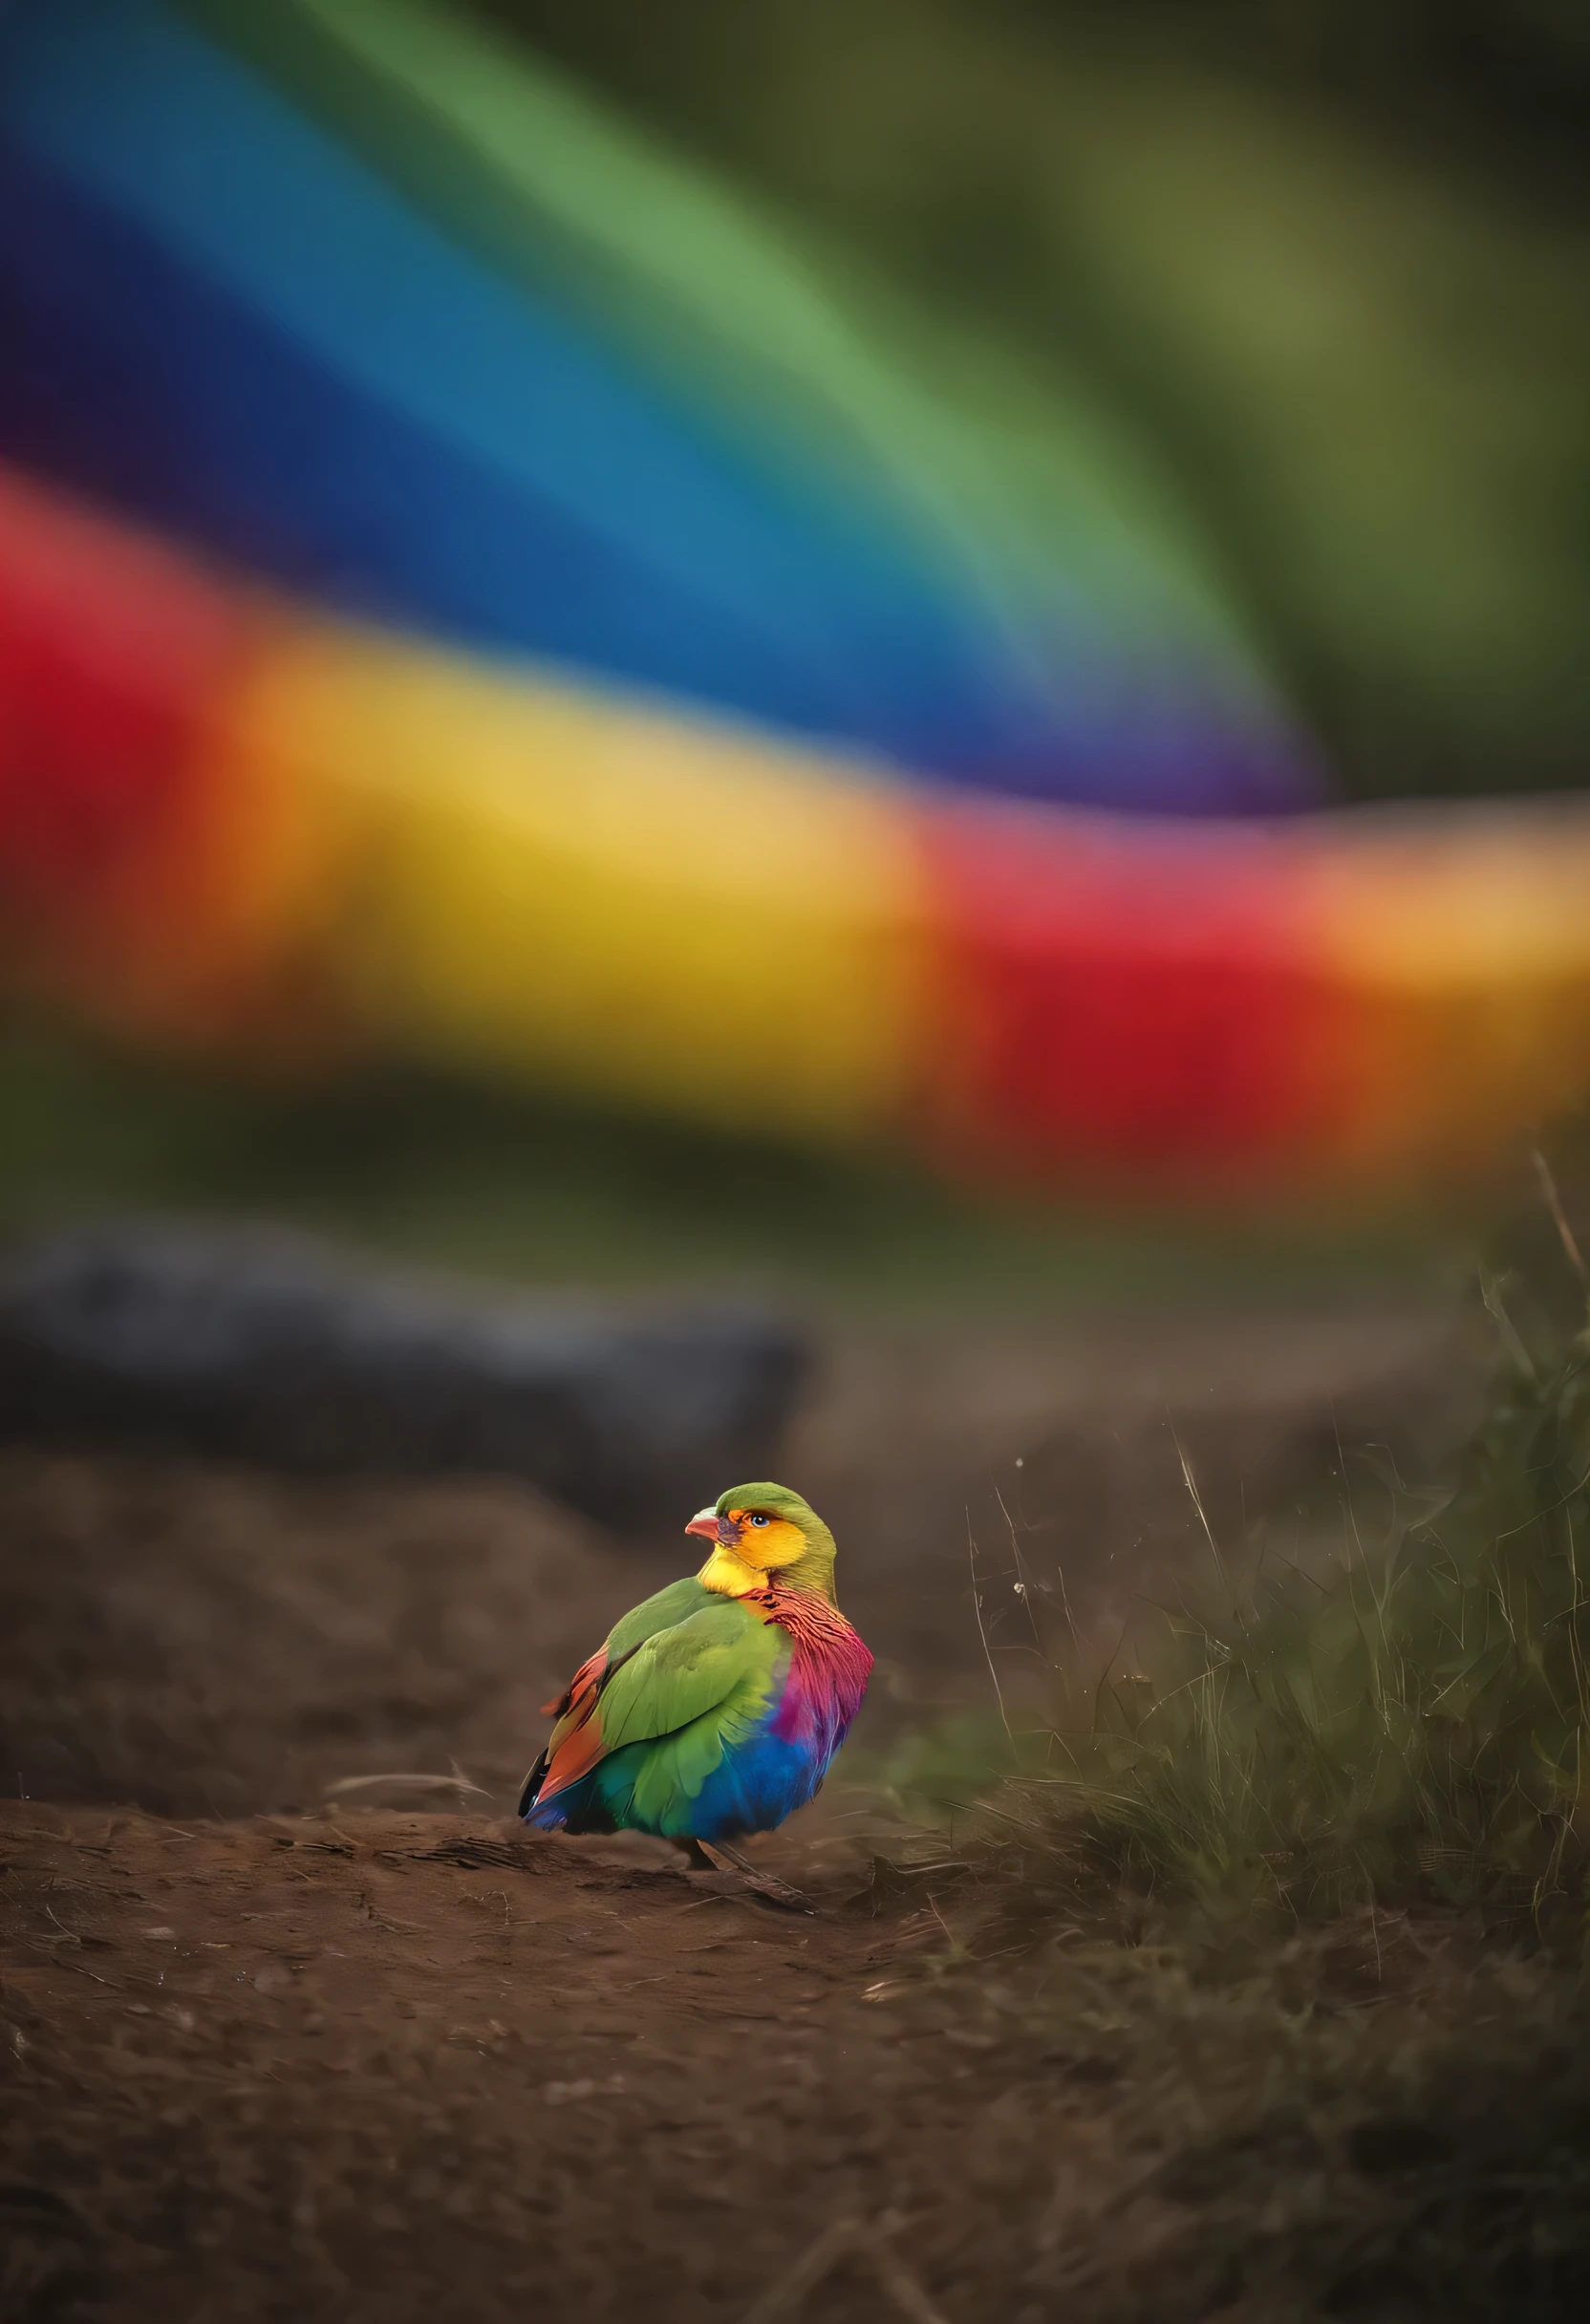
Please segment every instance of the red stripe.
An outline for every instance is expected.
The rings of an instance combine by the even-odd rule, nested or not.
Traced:
[[[1344,1106],[1357,1010],[1319,959],[1306,860],[1283,832],[1143,823],[1119,835],[1085,813],[1057,818],[972,805],[932,810],[924,833],[942,935],[938,1001],[944,1028],[927,1098],[930,1135],[944,1155],[979,1174],[1069,1184],[1095,1194],[1225,1192],[1276,1179],[1331,1143]]]
[[[32,918],[70,903],[97,904],[165,825],[183,822],[199,730],[257,632],[260,616],[198,569],[125,528],[99,519],[0,468],[0,875]]]

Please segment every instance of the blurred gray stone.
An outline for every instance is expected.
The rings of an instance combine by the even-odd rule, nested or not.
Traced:
[[[149,1448],[323,1474],[478,1473],[515,1475],[602,1522],[628,1524],[686,1514],[733,1482],[771,1472],[810,1361],[802,1335],[748,1303],[696,1304],[634,1315],[571,1300],[489,1300],[357,1265],[307,1239],[272,1231],[128,1221],[75,1231],[13,1252],[0,1269],[0,1442]]]

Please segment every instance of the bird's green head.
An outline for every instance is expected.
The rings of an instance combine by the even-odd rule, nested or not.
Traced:
[[[698,1512],[685,1530],[711,1541],[714,1547],[698,1577],[707,1587],[741,1597],[776,1580],[780,1586],[813,1591],[834,1602],[835,1541],[830,1531],[799,1493],[775,1483],[759,1481],[729,1489],[713,1505]]]

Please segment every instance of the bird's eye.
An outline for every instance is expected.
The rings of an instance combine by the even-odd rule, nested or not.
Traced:
[[[749,1521],[754,1527],[765,1527],[769,1522],[769,1517],[764,1513],[752,1513]]]

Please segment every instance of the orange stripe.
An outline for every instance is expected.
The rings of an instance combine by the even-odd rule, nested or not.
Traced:
[[[536,1797],[546,1798],[573,1783],[605,1754],[597,1711],[602,1681],[609,1666],[605,1646],[581,1666],[559,1706],[552,1706],[554,1713],[561,1709],[558,1727],[554,1730],[548,1771]]]

